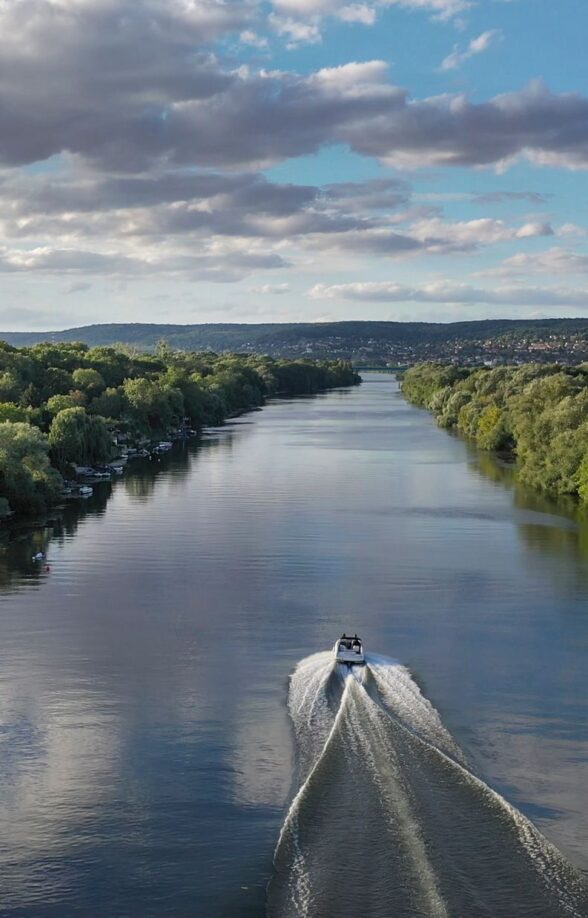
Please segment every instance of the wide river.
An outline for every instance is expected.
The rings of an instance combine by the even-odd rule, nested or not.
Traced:
[[[568,862],[588,871],[588,525],[567,505],[550,504],[514,488],[509,470],[436,426],[430,415],[405,404],[391,375],[368,374],[360,387],[304,399],[277,401],[183,447],[158,463],[140,462],[52,527],[28,532],[0,547],[0,914],[12,918],[263,918],[264,914],[313,918],[450,916],[454,918],[588,915],[582,884]],[[360,633],[368,652],[368,667],[346,679],[324,654],[343,630]],[[47,565],[31,561],[38,549],[47,550]]]

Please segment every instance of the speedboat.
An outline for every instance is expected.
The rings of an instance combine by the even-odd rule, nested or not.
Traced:
[[[344,633],[341,638],[336,641],[334,648],[335,659],[337,663],[344,663],[349,666],[354,665],[365,665],[365,659],[362,642],[358,635],[348,636]]]

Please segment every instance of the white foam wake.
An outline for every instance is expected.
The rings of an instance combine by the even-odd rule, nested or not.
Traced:
[[[366,666],[349,668],[335,664],[332,653],[318,653],[300,662],[291,678],[288,703],[296,740],[298,787],[282,828],[275,855],[274,875],[268,889],[269,918],[354,918],[358,913],[354,891],[361,889],[362,915],[366,918],[463,918],[588,918],[588,889],[578,873],[523,815],[470,771],[464,756],[431,703],[424,696],[408,670],[398,662],[371,654]]]

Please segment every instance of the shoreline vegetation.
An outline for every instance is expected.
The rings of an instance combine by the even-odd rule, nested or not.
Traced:
[[[511,455],[516,461],[516,477],[521,484],[555,496],[571,495],[584,504],[588,503],[588,364],[566,367],[556,364],[532,364],[492,368],[469,368],[437,363],[422,363],[410,368],[400,377],[402,393],[410,402],[431,412],[441,427],[458,431],[484,450]]]
[[[154,353],[141,353],[130,347],[90,347],[82,342],[52,343],[46,342],[18,349],[0,340],[0,519],[45,512],[62,499],[66,485],[79,477],[80,467],[102,467],[121,456],[139,452],[163,439],[169,441],[199,434],[206,427],[220,425],[227,419],[262,406],[269,397],[308,395],[334,388],[358,384],[362,380],[347,360],[276,359],[259,355],[177,351],[161,341]]]

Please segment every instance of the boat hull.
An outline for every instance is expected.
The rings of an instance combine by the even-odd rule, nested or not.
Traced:
[[[362,647],[360,652],[345,649],[345,650],[340,649],[338,640],[334,647],[335,662],[349,665],[365,665],[365,658]]]

